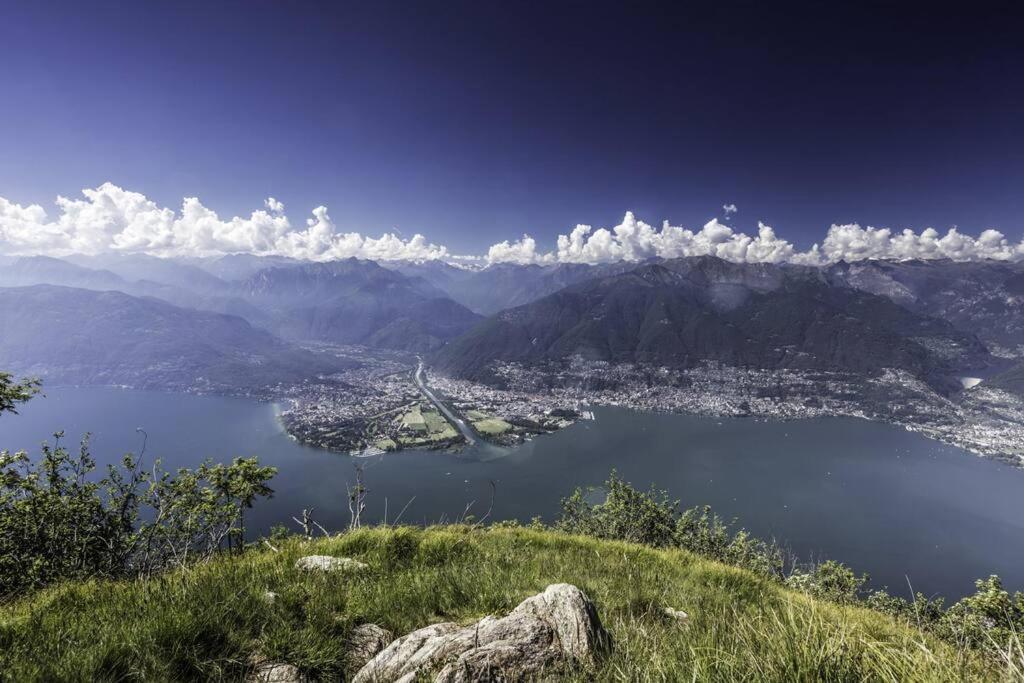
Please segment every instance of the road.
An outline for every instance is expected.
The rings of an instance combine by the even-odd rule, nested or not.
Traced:
[[[458,417],[441,401],[436,396],[426,384],[424,373],[424,364],[422,358],[418,358],[419,363],[414,377],[417,385],[421,391],[453,425],[454,424],[466,440],[468,445],[474,445],[477,440],[476,435],[470,426],[462,419]]]

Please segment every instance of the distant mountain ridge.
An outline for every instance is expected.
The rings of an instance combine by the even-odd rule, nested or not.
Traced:
[[[1024,264],[998,261],[956,262],[944,260],[898,262],[890,261],[861,261],[853,263],[839,263],[829,267],[825,271],[830,279],[864,291],[883,296],[915,312],[947,320],[958,329],[974,334],[992,348],[1012,355],[1024,352]]]
[[[571,285],[596,277],[605,276],[633,269],[638,263],[622,261],[616,263],[596,265],[581,264],[525,265],[499,263],[480,269],[462,269],[437,261],[421,263],[394,263],[387,267],[407,275],[419,277],[430,282],[452,299],[478,313],[486,315],[531,302]]]
[[[349,259],[327,263],[315,263],[261,270],[238,285],[241,296],[272,312],[274,331],[287,338],[357,344],[411,351],[433,350],[464,332],[480,320],[480,316],[445,296],[443,292],[422,278],[409,277],[382,267],[373,262]]]
[[[403,275],[372,262],[352,259],[322,263],[301,262],[267,257],[223,257],[204,265],[246,277],[226,281],[191,263],[140,255],[95,257],[73,256],[68,260],[45,257],[0,257],[0,286],[25,286],[48,284],[100,291],[118,291],[137,297],[153,297],[187,308],[240,316],[257,326],[293,340],[357,344],[409,351],[430,351],[469,329],[480,317],[449,298],[443,291],[421,277]],[[101,269],[100,265],[109,265],[117,271]]]
[[[527,265],[493,264],[483,268],[460,268],[440,261],[378,263],[353,258],[319,263],[273,256],[231,255],[212,258],[172,259],[123,255],[0,258],[0,287],[51,284],[158,298],[182,307],[241,316],[254,325],[291,340],[364,345],[418,352],[433,352],[460,338],[483,319],[477,313],[493,315],[593,281],[635,272],[641,268],[663,267],[688,281],[691,293],[700,293],[713,314],[703,319],[710,336],[726,334],[717,325],[735,325],[721,308],[741,303],[755,293],[775,292],[783,281],[793,282],[797,272],[835,290],[850,290],[885,299],[918,317],[945,321],[959,332],[978,339],[996,355],[1005,358],[1024,357],[1024,264],[1000,262],[904,261],[863,261],[820,267],[729,263],[710,257],[594,265],[580,264]],[[653,329],[642,334],[641,356],[664,357],[671,345],[663,329],[652,340]],[[707,354],[686,349],[684,334],[675,355],[690,358]],[[685,262],[706,264],[699,269],[678,265]],[[845,303],[836,299],[834,306],[854,305],[855,297]],[[745,351],[736,360],[751,357]]]
[[[827,272],[817,268],[762,264],[736,264],[713,257],[693,257],[640,265],[622,273],[584,281],[530,303],[495,314],[433,356],[435,367],[453,376],[492,382],[495,361],[514,361],[527,364],[573,357],[612,362],[648,363],[686,369],[709,360],[744,368],[837,370],[871,375],[887,367],[901,368],[929,382],[944,384],[956,367],[987,363],[988,355],[983,345],[973,336],[938,318],[921,315],[894,303],[891,299],[831,281]]]
[[[345,368],[346,364],[335,358],[298,349],[234,316],[181,308],[156,299],[135,297],[116,291],[96,291],[48,285],[0,289],[0,368],[26,375],[37,375],[54,384],[95,384],[183,390],[233,391],[259,388],[282,383],[296,383]]]

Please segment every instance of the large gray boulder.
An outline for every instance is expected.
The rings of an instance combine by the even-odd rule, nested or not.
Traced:
[[[563,665],[592,668],[610,645],[610,638],[601,624],[593,603],[579,588],[568,584],[553,584],[542,593],[525,600],[508,615],[501,618],[489,616],[466,628],[452,623],[437,624],[420,629],[396,640],[366,664],[355,676],[354,683],[376,683],[417,680],[430,675],[436,683],[458,683],[483,680],[515,680],[527,678]]]
[[[307,571],[336,572],[359,572],[369,568],[366,564],[350,558],[328,556],[324,555],[312,555],[300,558],[295,565],[296,569]]]

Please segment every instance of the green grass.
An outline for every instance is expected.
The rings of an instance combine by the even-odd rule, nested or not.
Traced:
[[[577,584],[595,600],[600,617],[614,638],[614,652],[596,672],[578,672],[578,680],[818,681],[895,681],[1006,680],[1011,674],[994,663],[954,649],[870,611],[817,602],[746,572],[688,554],[533,530],[452,526],[426,529],[368,529],[311,542],[296,538],[278,544],[280,552],[254,550],[148,580],[67,584],[0,608],[0,678],[15,680],[237,680],[246,677],[253,654],[292,663],[325,681],[344,676],[344,637],[354,624],[373,621],[399,634],[442,620],[468,622],[488,613],[503,613],[554,581]],[[364,575],[306,575],[293,569],[294,560],[308,553],[355,557],[371,565]],[[690,612],[691,623],[683,628],[659,616],[665,604]],[[269,589],[281,596],[271,605],[262,596]]]
[[[491,417],[473,422],[473,426],[479,433],[490,436],[494,436],[503,434],[512,429],[512,424],[500,419]]]

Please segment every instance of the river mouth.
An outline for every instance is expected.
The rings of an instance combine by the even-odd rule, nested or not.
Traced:
[[[362,465],[369,493],[364,520],[396,522],[422,524],[485,515],[494,499],[490,519],[556,519],[561,501],[577,486],[599,486],[613,470],[637,487],[665,489],[686,508],[706,504],[758,537],[776,540],[802,558],[834,558],[872,576],[871,586],[906,596],[909,583],[915,591],[955,598],[973,592],[973,580],[999,573],[1010,591],[1024,588],[1024,472],[891,425],[852,418],[817,418],[786,422],[745,418],[706,418],[673,414],[639,413],[622,408],[594,407],[595,418],[507,449],[480,442],[457,455],[418,449],[359,459],[306,446],[286,436],[276,418],[277,406],[242,399],[98,388],[50,388],[15,414],[0,418],[0,448],[39,453],[39,444],[56,430],[66,430],[65,444],[75,448],[82,433],[92,431],[92,451],[101,468],[141,446],[137,426],[148,432],[147,462],[162,457],[164,467],[194,466],[207,457],[220,461],[251,454],[278,468],[273,498],[259,503],[251,514],[252,529],[264,532],[307,509],[326,527],[339,530],[349,522],[344,486],[355,482],[354,464]]]

